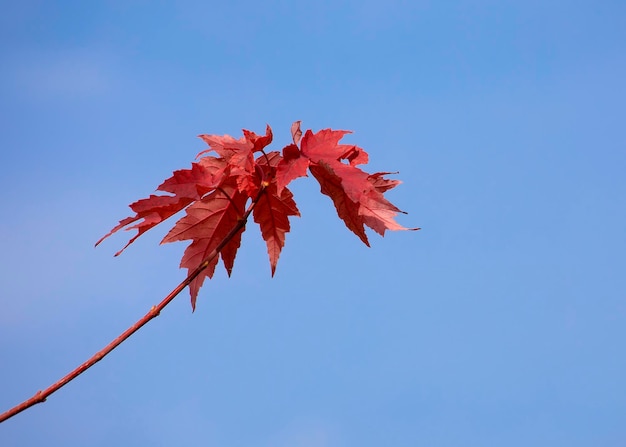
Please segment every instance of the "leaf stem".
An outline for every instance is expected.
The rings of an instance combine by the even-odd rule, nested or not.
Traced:
[[[239,210],[237,209],[237,205],[234,201],[232,197],[221,187],[217,187],[216,190],[219,191],[224,194],[229,201],[233,207],[237,212],[237,214],[239,214]],[[238,218],[240,221],[243,217],[243,216]]]
[[[37,391],[35,395],[10,409],[0,415],[0,423],[35,405],[46,401],[49,396],[73,380],[102,359],[152,319],[158,316],[163,309],[203,271],[237,233],[244,228],[251,213],[264,192],[266,188],[262,185],[257,195],[247,209],[242,217],[212,252],[203,260],[201,264],[168,294],[158,305],[154,306],[140,319],[102,349],[95,354],[89,359],[62,378],[44,390]]]

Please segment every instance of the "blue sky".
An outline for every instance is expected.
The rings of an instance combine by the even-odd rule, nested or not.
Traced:
[[[626,274],[625,198],[626,8],[624,2],[368,1],[263,2],[25,1],[4,4],[0,22],[0,186],[4,196],[0,226],[0,410],[7,409],[51,384],[101,348],[158,302],[185,276],[178,266],[184,244],[157,245],[167,228],[151,230],[118,259],[112,256],[127,240],[118,235],[94,250],[93,243],[129,212],[127,204],[148,194],[175,169],[186,168],[203,146],[199,133],[240,135],[241,127],[262,133],[267,122],[274,128],[276,150],[290,141],[290,123],[302,119],[304,128],[353,129],[348,139],[369,151],[372,171],[398,171],[403,184],[388,195],[407,214],[400,221],[423,231],[372,235],[369,249],[346,229],[311,178],[297,180],[292,189],[303,217],[294,221],[273,279],[258,228],[249,224],[230,280],[221,269],[202,289],[194,315],[186,293],[106,359],[41,404],[0,425],[1,446],[257,446],[264,447],[421,446],[623,446],[626,442]]]

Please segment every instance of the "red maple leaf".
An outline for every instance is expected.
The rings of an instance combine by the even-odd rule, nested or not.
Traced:
[[[267,126],[265,135],[260,136],[248,130],[243,130],[243,137],[236,139],[230,136],[199,135],[210,147],[199,153],[191,168],[176,171],[156,189],[171,195],[153,195],[129,205],[136,214],[122,220],[96,244],[118,231],[136,229],[137,233],[116,255],[120,253],[142,234],[184,209],[185,213],[163,239],[162,243],[187,240],[192,241],[184,253],[180,266],[188,270],[192,307],[195,308],[198,292],[204,280],[213,276],[217,262],[221,258],[229,276],[231,274],[247,216],[252,212],[254,220],[260,227],[262,236],[267,245],[272,275],[285,242],[285,234],[290,231],[289,216],[301,216],[292,195],[287,185],[296,178],[303,177],[310,171],[320,184],[322,193],[331,197],[339,216],[350,230],[369,246],[364,226],[368,226],[381,235],[387,230],[407,230],[395,221],[395,216],[402,212],[382,195],[401,182],[385,178],[388,172],[369,174],[356,166],[368,163],[368,154],[358,146],[338,143],[349,131],[325,129],[315,133],[307,129],[303,137],[299,120],[290,127],[293,143],[284,147],[282,152],[264,152],[273,139],[271,127]],[[190,279],[193,271],[198,275]]]
[[[238,191],[235,184],[224,185],[191,205],[186,209],[186,215],[180,219],[163,239],[162,243],[187,240],[193,241],[185,251],[180,264],[180,268],[187,268],[189,273],[196,269],[202,262],[219,244],[242,217],[245,204],[248,198],[245,194]],[[240,244],[242,232],[238,232],[221,251],[220,256],[229,275],[231,274],[236,254]],[[212,278],[218,260],[216,256],[204,271],[190,284],[192,307],[195,308],[195,303],[198,291],[206,277]]]
[[[270,261],[272,277],[274,275],[278,258],[285,242],[285,234],[290,231],[289,216],[300,216],[292,193],[285,187],[280,195],[277,192],[276,182],[269,184],[265,192],[260,198],[253,211],[254,221],[260,225],[263,238],[266,242]]]
[[[408,230],[393,220],[398,213],[404,213],[383,197],[384,192],[398,185],[401,181],[386,179],[387,172],[368,174],[356,166],[368,163],[368,155],[360,146],[339,144],[340,140],[350,131],[325,129],[315,133],[308,129],[301,141],[301,149],[297,151],[296,140],[294,136],[294,144],[286,147],[290,155],[285,154],[282,163],[278,167],[278,171],[284,178],[279,177],[279,186],[307,173],[302,169],[305,164],[320,184],[322,193],[327,195],[332,199],[339,216],[350,230],[354,232],[365,244],[370,246],[364,230],[364,225],[368,226],[381,235],[387,230]],[[292,129],[292,134],[301,133],[297,121]]]

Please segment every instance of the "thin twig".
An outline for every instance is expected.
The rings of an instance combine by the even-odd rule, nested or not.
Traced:
[[[101,350],[95,354],[88,360],[76,368],[61,379],[44,390],[38,391],[35,395],[0,415],[0,423],[39,403],[45,402],[49,396],[70,382],[98,362],[152,319],[158,316],[163,309],[203,271],[237,233],[244,228],[249,216],[265,190],[263,185],[257,196],[252,202],[242,217],[233,228],[218,245],[202,262],[196,269],[192,272],[157,305],[152,307],[150,311]]]

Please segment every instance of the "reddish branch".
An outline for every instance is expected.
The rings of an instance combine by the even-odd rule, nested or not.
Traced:
[[[157,305],[152,307],[148,313],[89,359],[62,378],[44,390],[38,391],[35,395],[0,415],[0,423],[35,405],[46,401],[49,396],[76,378],[81,374],[101,360],[112,351],[152,319],[158,316],[163,309],[183,290],[202,272],[230,241],[245,227],[247,220],[265,190],[262,186],[260,193],[250,205],[243,216],[219,244],[202,262],[197,268],[193,271]]]
[[[385,198],[384,193],[398,185],[401,181],[384,178],[389,172],[369,173],[358,167],[368,162],[369,156],[361,147],[339,143],[348,131],[325,129],[315,132],[307,130],[303,136],[298,120],[291,126],[292,142],[281,151],[264,152],[274,136],[268,125],[264,136],[245,130],[243,138],[235,139],[229,136],[200,135],[210,148],[199,153],[191,169],[177,170],[156,189],[164,193],[139,200],[130,205],[135,214],[122,220],[95,245],[122,229],[138,230],[119,254],[145,232],[185,209],[186,215],[178,220],[161,243],[188,240],[192,241],[184,253],[180,267],[188,269],[188,276],[159,304],[102,350],[59,381],[10,410],[0,415],[1,422],[42,401],[91,367],[160,313],[184,288],[189,287],[192,307],[195,308],[197,294],[205,278],[212,278],[219,254],[230,276],[241,240],[241,235],[251,212],[267,245],[272,275],[285,242],[285,234],[290,231],[289,218],[300,215],[288,185],[294,180],[310,173],[319,182],[322,193],[330,197],[340,217],[349,229],[368,246],[365,225],[383,236],[386,230],[408,230],[395,221],[395,215],[403,212]],[[251,199],[251,203],[242,216],[241,212]]]

